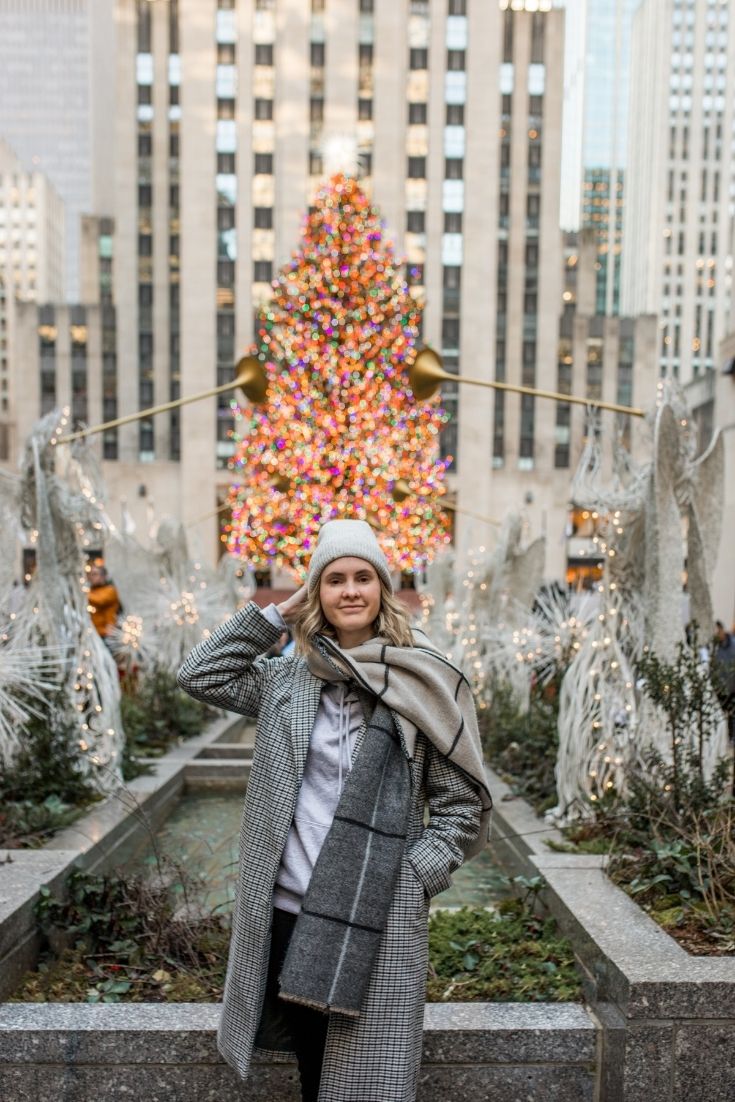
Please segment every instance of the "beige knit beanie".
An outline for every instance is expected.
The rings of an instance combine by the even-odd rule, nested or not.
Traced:
[[[390,569],[372,528],[367,522],[360,520],[334,520],[325,523],[320,529],[316,548],[309,565],[306,583],[309,594],[318,586],[321,573],[328,564],[342,557],[356,557],[370,562],[391,593],[393,589]]]

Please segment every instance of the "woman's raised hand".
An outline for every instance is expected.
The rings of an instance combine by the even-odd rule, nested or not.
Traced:
[[[307,596],[307,587],[304,585],[286,600],[277,606],[279,612],[285,622],[290,625],[296,622],[303,611],[305,607]]]

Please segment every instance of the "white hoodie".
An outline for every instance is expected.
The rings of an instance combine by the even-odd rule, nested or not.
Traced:
[[[361,704],[355,691],[342,682],[325,682],[310,739],[302,780],[291,826],[284,849],[274,891],[273,906],[279,909],[298,914],[316,861],[332,822],[345,783],[351,769],[355,743],[364,719]],[[264,616],[277,627],[287,628],[274,604],[263,609]]]

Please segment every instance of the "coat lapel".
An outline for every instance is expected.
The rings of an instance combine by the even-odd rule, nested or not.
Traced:
[[[305,662],[299,664],[294,675],[291,708],[291,736],[294,758],[297,789],[301,782],[310,739],[318,709],[323,682],[312,674]]]

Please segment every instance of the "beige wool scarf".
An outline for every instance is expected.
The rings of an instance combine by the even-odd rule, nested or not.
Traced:
[[[351,679],[397,714],[408,753],[413,758],[417,731],[421,731],[444,756],[457,766],[476,788],[482,801],[482,817],[477,837],[465,846],[465,857],[469,858],[481,852],[488,840],[492,800],[487,784],[473,695],[470,684],[464,674],[436,649],[421,629],[413,628],[414,645],[409,647],[392,646],[381,638],[373,638],[349,650],[341,649],[333,639],[320,635],[307,660],[310,670],[315,676],[328,681]]]

